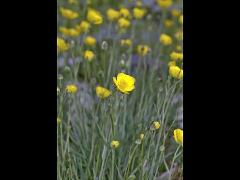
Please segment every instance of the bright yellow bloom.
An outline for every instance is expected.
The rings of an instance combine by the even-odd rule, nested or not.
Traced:
[[[95,56],[95,54],[91,51],[90,50],[86,50],[84,53],[84,58],[89,61],[93,61],[92,60]]]
[[[182,24],[183,24],[183,16],[182,14],[179,18],[179,23]]]
[[[144,9],[139,8],[135,7],[133,10],[133,16],[137,19],[142,19],[146,12],[146,10]]]
[[[174,135],[173,136],[176,142],[179,144],[183,145],[183,130],[179,129],[175,129],[174,131]]]
[[[62,39],[58,37],[57,38],[57,51],[60,52],[67,51],[69,48],[69,44],[68,44]]]
[[[57,124],[60,124],[62,121],[58,116],[57,119]]]
[[[152,124],[150,129],[152,130],[156,130],[160,128],[161,126],[159,122],[158,121],[154,121]]]
[[[113,77],[113,81],[119,91],[126,94],[129,94],[129,92],[134,90],[135,86],[135,78],[129,75],[123,73],[119,73],[117,76],[117,78],[115,77]]]
[[[172,76],[174,78],[178,79],[182,79],[183,77],[183,70],[177,66],[170,66],[169,68],[169,72],[170,76]]]
[[[178,10],[176,8],[175,10],[174,8],[171,12],[172,16],[177,17],[182,13]]]
[[[68,36],[75,37],[80,35],[80,32],[77,30],[73,28],[60,27],[59,30],[63,35]]]
[[[130,21],[124,18],[120,18],[118,21],[118,24],[120,28],[124,28],[125,29],[129,27],[131,23],[130,22]]]
[[[107,16],[109,21],[114,21],[118,20],[118,19],[120,16],[120,12],[111,8],[107,10]]]
[[[131,15],[128,9],[126,8],[121,8],[120,11],[121,16],[125,18],[131,19]]]
[[[91,26],[90,23],[86,22],[88,21],[83,21],[79,24],[81,25],[77,25],[76,28],[80,33],[84,33],[88,32]]]
[[[111,143],[111,147],[114,148],[118,148],[120,144],[119,141],[113,140]]]
[[[104,23],[103,22],[103,18],[100,12],[96,10],[90,9],[89,9],[87,13],[87,20],[91,23],[97,25]]]
[[[143,140],[144,138],[144,134],[142,132],[140,135],[140,139]]]
[[[78,88],[76,85],[72,84],[66,86],[66,90],[68,93],[72,93],[73,94],[77,92]]]
[[[171,61],[168,63],[168,67],[172,66],[176,66],[176,61]]]
[[[130,39],[122,39],[121,42],[121,46],[131,46],[132,44],[132,40]]]
[[[60,10],[61,15],[66,18],[71,20],[76,19],[79,15],[79,14],[69,9],[68,9],[61,7]]]
[[[138,45],[137,47],[137,51],[140,56],[145,56],[150,50],[149,46],[145,45]]]
[[[111,91],[107,89],[100,86],[97,86],[96,89],[96,93],[98,97],[102,98],[106,98],[111,95]]]
[[[162,34],[160,37],[160,41],[162,44],[168,46],[166,45],[171,45],[172,43],[172,39],[169,35],[165,34]]]
[[[165,27],[169,27],[168,28],[173,26],[173,21],[168,19],[167,20],[166,19],[164,23]]]
[[[173,3],[173,1],[171,0],[157,0],[158,5],[162,8],[166,8],[170,7]]]
[[[84,40],[84,43],[89,46],[95,46],[96,44],[96,39],[95,38],[91,36],[87,36]]]
[[[177,61],[177,60],[181,61],[183,58],[183,53],[174,52],[173,51],[170,55],[171,60]]]

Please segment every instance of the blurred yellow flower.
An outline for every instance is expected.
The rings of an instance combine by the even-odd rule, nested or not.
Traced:
[[[57,119],[57,124],[60,124],[62,121],[58,116]]]
[[[176,61],[171,61],[168,63],[168,67],[172,66],[176,66]]]
[[[69,48],[69,44],[68,44],[62,39],[58,37],[57,38],[57,51],[60,52],[67,51]]]
[[[145,56],[150,50],[149,46],[145,45],[138,45],[137,48],[138,55],[143,56]]]
[[[173,3],[173,1],[171,0],[157,0],[158,5],[162,8],[166,8],[170,7]]]
[[[97,86],[96,89],[96,93],[98,97],[102,98],[106,98],[111,95],[111,91],[107,89],[100,86]]]
[[[183,58],[183,53],[179,53],[174,51],[174,53],[173,51],[170,55],[171,60],[177,61],[177,60],[181,61]]]
[[[77,30],[73,28],[60,27],[59,30],[63,35],[68,36],[75,37],[80,35],[80,32]]]
[[[84,58],[89,61],[93,61],[92,60],[95,56],[95,54],[91,51],[90,50],[86,50],[84,53]]]
[[[144,134],[142,132],[140,135],[140,139],[143,140],[144,138]]]
[[[114,21],[118,20],[118,19],[120,16],[120,12],[111,8],[107,10],[107,16],[109,21]]]
[[[68,93],[72,93],[73,94],[77,92],[78,88],[75,84],[71,84],[66,86],[66,90]]]
[[[177,40],[182,41],[183,39],[183,32],[180,30],[176,32],[175,35],[175,36]]]
[[[60,91],[59,87],[57,87],[57,95],[59,95]]]
[[[130,39],[122,39],[121,42],[121,46],[131,46],[132,44],[132,40]]]
[[[177,66],[170,66],[169,69],[169,73],[171,77],[178,79],[182,79],[183,77],[183,70]]]
[[[176,9],[173,9],[171,12],[172,16],[177,17],[181,14],[181,11]]]
[[[182,14],[179,18],[179,23],[182,24],[183,24],[183,16]]]
[[[169,19],[167,19],[167,21],[166,19],[164,23],[165,27],[167,27],[168,28],[173,26],[173,21]]]
[[[95,46],[96,44],[96,39],[95,38],[91,36],[87,36],[84,40],[84,43],[89,46]]]
[[[154,121],[151,126],[150,129],[152,130],[156,130],[160,128],[161,126],[159,122],[158,121]]]
[[[182,51],[182,47],[179,45],[177,45],[176,48],[177,51]]]
[[[177,143],[183,145],[183,130],[179,129],[175,129],[174,131],[174,135],[173,136],[176,142]]]
[[[113,81],[119,91],[126,94],[129,94],[129,92],[134,90],[135,86],[135,78],[129,75],[123,73],[119,73],[117,76],[117,78],[115,77],[113,77]]]
[[[129,27],[131,23],[130,22],[130,21],[124,18],[121,18],[118,20],[118,24],[120,28],[124,28],[124,29]]]
[[[68,9],[61,7],[60,10],[61,15],[66,18],[71,20],[76,19],[79,15],[79,14],[69,9]]]
[[[135,7],[133,10],[133,16],[137,19],[142,19],[146,12],[146,10],[144,9],[139,8]]]
[[[118,148],[120,144],[119,141],[113,140],[111,143],[111,147],[114,148]]]
[[[78,0],[68,0],[68,3],[71,4],[77,4],[78,2]]]
[[[169,35],[165,34],[162,34],[160,37],[160,41],[162,44],[168,46],[166,45],[171,45],[172,43],[172,39]]]
[[[136,6],[141,7],[143,5],[141,0],[137,0],[136,2]]]
[[[76,28],[80,33],[84,33],[88,32],[91,26],[90,23],[86,22],[88,21],[83,21],[79,24],[81,25],[77,25]]]
[[[129,10],[126,8],[121,8],[120,11],[121,16],[125,18],[131,19],[131,15]]]
[[[102,24],[103,22],[103,18],[100,12],[96,10],[92,9],[88,9],[87,16],[87,20],[91,23],[97,25]]]

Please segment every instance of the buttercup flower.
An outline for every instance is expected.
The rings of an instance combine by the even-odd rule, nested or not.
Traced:
[[[71,20],[76,19],[79,15],[79,14],[69,9],[68,9],[61,7],[60,10],[61,15],[66,18]]]
[[[98,25],[103,23],[103,18],[100,12],[97,11],[92,9],[89,9],[87,15],[87,19],[89,22],[93,24]]]
[[[126,18],[131,19],[131,15],[128,9],[126,8],[121,8],[120,11],[121,16],[124,18]]]
[[[183,77],[183,70],[177,66],[170,66],[169,68],[169,72],[170,76],[172,76],[174,78],[178,79],[182,79]]]
[[[60,124],[62,120],[58,117],[57,118],[57,124]]]
[[[67,92],[72,94],[76,93],[78,89],[76,85],[72,84],[66,86],[66,90]]]
[[[183,32],[180,30],[176,32],[175,35],[176,39],[180,41],[183,40]]]
[[[160,37],[160,41],[162,44],[168,46],[166,45],[171,45],[172,43],[172,39],[169,35],[165,34],[162,34]]]
[[[137,47],[137,51],[140,56],[145,56],[150,50],[150,48],[146,45],[138,45]]]
[[[120,144],[119,141],[113,140],[111,143],[111,147],[115,149],[119,147]]]
[[[166,19],[164,23],[165,27],[169,27],[168,28],[172,26],[173,26],[173,21],[168,19],[167,20]]]
[[[84,43],[89,46],[95,46],[96,44],[96,39],[95,38],[91,36],[87,36],[84,40]]]
[[[177,17],[182,13],[178,10],[176,8],[175,10],[174,8],[171,12],[172,16]]]
[[[106,98],[111,95],[111,91],[110,91],[107,89],[100,86],[97,86],[96,89],[96,93],[98,97],[102,98]]]
[[[80,32],[77,30],[73,28],[60,27],[59,30],[63,35],[68,36],[75,37],[80,35]]]
[[[172,52],[170,55],[171,60],[177,61],[177,60],[181,61],[183,58],[183,53]]]
[[[94,57],[95,56],[93,52],[89,50],[86,50],[84,53],[84,58],[89,61],[93,61],[92,60]]]
[[[172,0],[157,0],[158,5],[162,8],[166,8],[170,7],[173,3]]]
[[[123,93],[128,94],[133,90],[134,90],[135,86],[135,78],[129,75],[123,73],[119,73],[117,76],[117,78],[115,77],[113,77],[113,81],[119,91]]]
[[[154,121],[151,126],[150,128],[151,130],[155,130],[159,129],[161,125],[160,124],[158,121]]]
[[[79,2],[76,0],[68,0],[68,3],[71,4],[77,4]]]
[[[172,66],[176,66],[176,61],[171,61],[168,63],[168,67]]]
[[[124,29],[129,27],[131,23],[130,22],[130,21],[124,18],[121,18],[118,20],[118,24],[120,28],[124,28]]]
[[[140,135],[140,139],[143,140],[144,138],[144,134],[142,132]]]
[[[78,24],[76,27],[76,28],[79,32],[84,33],[88,32],[90,28],[91,25],[89,25],[91,24],[86,21],[82,21],[79,26]]]
[[[175,129],[174,132],[174,136],[173,134],[174,139],[176,142],[177,143],[183,145],[183,130],[179,129]]]
[[[57,38],[57,50],[58,52],[62,51],[60,52],[67,51],[69,48],[69,44],[68,44],[62,39],[58,37]]]
[[[182,47],[179,45],[177,45],[176,48],[177,51],[182,51]]]
[[[137,7],[133,9],[133,16],[137,19],[142,19],[146,12],[146,10],[145,9],[137,8]]]
[[[183,24],[183,16],[182,14],[179,18],[179,23],[182,24]]]
[[[116,21],[120,16],[120,12],[111,8],[107,10],[107,16],[109,21]]]
[[[121,46],[131,46],[132,44],[132,40],[130,39],[122,39],[121,42]]]

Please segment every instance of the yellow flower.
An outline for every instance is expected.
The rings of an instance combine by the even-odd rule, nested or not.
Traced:
[[[173,21],[168,19],[167,20],[166,19],[164,23],[165,27],[169,27],[168,28],[173,26]]]
[[[122,39],[121,42],[121,46],[131,46],[132,44],[132,40],[130,39]]]
[[[93,61],[92,60],[95,56],[93,52],[89,50],[86,50],[84,53],[84,58],[89,61]]]
[[[161,126],[159,122],[158,121],[154,121],[151,126],[151,130],[156,130],[160,128]]]
[[[176,8],[175,10],[174,8],[171,12],[172,16],[177,17],[182,13],[178,10]]]
[[[95,38],[91,36],[87,36],[84,40],[84,43],[89,46],[95,46],[96,44],[96,39]]]
[[[68,3],[71,4],[77,4],[79,2],[76,0],[68,0]]]
[[[97,86],[96,89],[96,93],[98,97],[102,98],[106,98],[111,95],[111,91],[107,89],[100,86]]]
[[[128,9],[126,8],[121,8],[120,11],[120,13],[122,17],[130,19],[131,17],[131,15]]]
[[[116,21],[120,16],[120,12],[118,12],[118,11],[111,8],[107,10],[107,16],[109,21]]]
[[[183,77],[183,70],[177,66],[170,66],[169,68],[169,72],[170,76],[172,76],[174,78],[178,79],[182,79]]]
[[[146,45],[138,45],[137,47],[137,51],[140,56],[145,56],[150,50],[150,48]]]
[[[57,38],[57,50],[58,52],[62,51],[60,52],[67,51],[69,48],[69,44],[68,44],[62,39],[58,37]]]
[[[137,19],[142,19],[146,12],[146,10],[145,9],[141,9],[136,7],[133,9],[133,16]]]
[[[60,124],[62,121],[58,116],[57,119],[57,124]]]
[[[174,135],[173,136],[176,142],[179,144],[183,145],[183,130],[179,129],[175,129],[174,131]]]
[[[84,33],[88,32],[90,28],[90,23],[86,22],[88,21],[83,21],[79,24],[81,25],[77,25],[76,28],[79,32]]]
[[[118,20],[118,24],[120,28],[124,28],[124,29],[129,27],[131,23],[130,22],[130,21],[124,18],[121,18]]]
[[[144,138],[144,134],[142,132],[140,135],[140,139],[143,140]]]
[[[166,45],[171,45],[172,43],[172,39],[169,35],[165,34],[162,34],[160,37],[160,41],[162,44],[168,46]]]
[[[119,91],[126,94],[129,94],[129,92],[134,90],[135,86],[135,78],[129,75],[123,73],[119,73],[117,76],[117,78],[115,77],[113,77],[113,81]]]
[[[171,60],[177,61],[177,60],[181,61],[183,58],[183,53],[172,52],[170,55]]]
[[[170,7],[173,3],[173,1],[171,0],[157,0],[158,5],[162,8],[166,8]]]
[[[80,35],[80,32],[77,30],[73,28],[60,27],[59,30],[62,34],[66,36],[70,36],[75,37]]]
[[[176,39],[180,41],[183,40],[183,32],[180,30],[176,32],[175,35]]]
[[[179,45],[177,45],[176,48],[177,51],[182,51],[182,47]]]
[[[76,85],[72,84],[66,86],[66,90],[68,93],[72,93],[72,94],[76,93],[78,89]]]
[[[179,23],[182,24],[183,24],[183,16],[182,14],[179,18]]]
[[[172,66],[176,66],[176,61],[171,61],[168,63],[168,67]]]
[[[141,0],[137,0],[136,5],[136,6],[141,7],[142,5],[142,4]]]
[[[111,147],[114,148],[118,148],[120,144],[119,141],[113,140],[111,143]]]
[[[63,8],[61,6],[60,11],[61,15],[66,18],[71,20],[76,19],[79,15],[79,14],[69,9]]]
[[[98,25],[103,23],[103,18],[100,12],[92,9],[89,9],[87,13],[87,19],[90,23]]]

